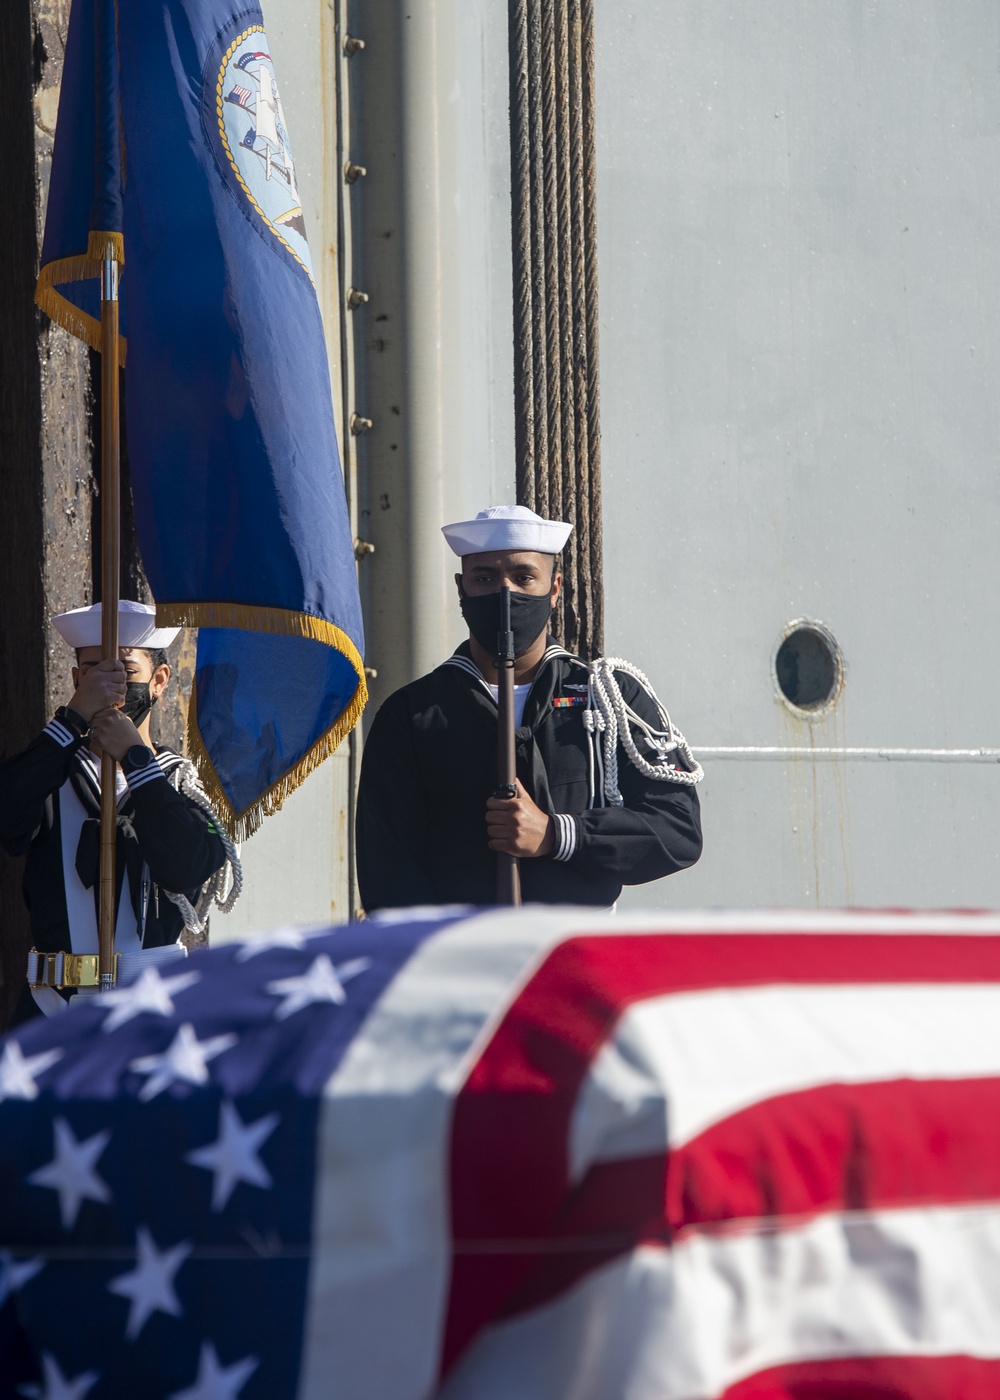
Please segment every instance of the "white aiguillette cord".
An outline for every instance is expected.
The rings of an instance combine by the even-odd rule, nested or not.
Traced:
[[[611,806],[623,806],[623,799],[618,787],[618,764],[617,751],[619,739],[630,761],[646,778],[694,787],[704,775],[683,735],[673,726],[668,713],[642,671],[620,658],[598,658],[589,665],[589,708],[584,714],[584,724],[598,745],[598,734],[603,734],[603,796]],[[638,682],[656,705],[663,726],[662,730],[655,729],[632,710],[625,701],[615,675],[615,670],[630,676]],[[652,763],[640,753],[633,735],[634,728],[656,757]],[[667,761],[669,755],[678,751],[690,766],[690,771],[670,766]],[[593,781],[590,788],[596,797]]]

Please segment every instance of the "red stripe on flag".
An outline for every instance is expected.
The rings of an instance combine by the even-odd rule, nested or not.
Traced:
[[[1000,1393],[1000,1360],[957,1355],[943,1356],[914,1356],[910,1355],[820,1360],[776,1367],[756,1374],[727,1389],[717,1400],[995,1400]]]
[[[529,1267],[516,1290],[497,1308],[497,1318],[510,1318],[551,1302],[587,1275],[642,1244],[670,1245],[671,1233],[663,1212],[666,1158],[662,1155],[619,1162],[596,1164],[570,1196],[565,1209],[553,1223],[545,1241],[536,1242],[527,1260]],[[525,1262],[524,1248],[514,1262]],[[494,1265],[505,1261],[494,1257]]]
[[[717,1123],[670,1156],[665,1215],[673,1235],[688,1228],[746,1218],[804,1216],[830,1210],[869,1210],[933,1204],[943,1205],[1000,1199],[1000,1078],[981,1078],[940,1081],[907,1080],[851,1085],[831,1085],[771,1098]]]
[[[521,1290],[545,1246],[504,1253],[495,1247],[505,1241],[544,1241],[551,1233],[568,1194],[568,1134],[575,1098],[593,1057],[627,1005],[646,998],[685,991],[784,984],[979,983],[1000,981],[1000,937],[986,935],[809,933],[776,934],[620,934],[569,939],[554,949],[512,1004],[470,1074],[454,1105],[451,1154],[453,1263],[442,1367],[446,1371],[472,1338]]]
[[[503,1308],[502,1316],[511,1316],[551,1301],[592,1271],[640,1244],[668,1244],[691,1230],[807,1218],[826,1211],[860,1211],[1000,1200],[1000,1078],[952,1081],[904,1081],[825,1086],[764,1101],[721,1122],[669,1155],[595,1164],[572,1193],[551,1227],[547,1251],[539,1249],[532,1271]]]

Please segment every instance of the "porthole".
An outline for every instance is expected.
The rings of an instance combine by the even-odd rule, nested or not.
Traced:
[[[780,696],[792,710],[812,719],[835,704],[843,684],[843,659],[838,644],[830,631],[820,623],[802,619],[789,624],[779,642],[773,660],[774,679]]]

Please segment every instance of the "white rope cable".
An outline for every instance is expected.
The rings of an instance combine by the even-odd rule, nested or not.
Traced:
[[[597,735],[603,731],[603,794],[612,806],[621,807],[623,800],[618,784],[618,748],[619,740],[633,766],[647,778],[692,787],[703,779],[703,773],[684,737],[672,724],[668,713],[642,671],[620,658],[598,658],[589,665],[589,708],[584,717],[585,726],[597,745]],[[635,679],[656,706],[663,728],[657,729],[649,724],[627,704],[614,674],[616,670]],[[632,730],[638,731],[641,740],[654,756],[651,762],[640,753]],[[679,753],[690,767],[690,771],[669,764],[669,756]]]
[[[186,930],[199,936],[203,934],[213,902],[223,914],[230,912],[241,894],[243,886],[243,872],[238,849],[216,813],[201,783],[193,764],[186,759],[167,774],[170,784],[209,816],[224,848],[226,861],[202,886],[194,906],[183,893],[164,890],[164,894],[180,910]]]

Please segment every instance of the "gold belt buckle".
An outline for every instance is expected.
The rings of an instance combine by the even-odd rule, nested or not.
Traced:
[[[99,959],[98,954],[79,954],[63,952],[46,953],[31,949],[28,958],[28,982],[30,987],[73,988],[96,988],[100,986]],[[113,968],[113,980],[117,981],[117,967],[119,954],[115,954]]]

